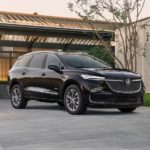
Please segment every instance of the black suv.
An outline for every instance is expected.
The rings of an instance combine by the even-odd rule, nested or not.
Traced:
[[[96,107],[113,108],[117,108],[123,112],[130,112],[134,111],[137,107],[143,105],[143,95],[144,93],[142,80],[140,75],[126,70],[114,69],[104,62],[92,56],[90,56],[84,53],[72,53],[58,52],[43,51],[39,52],[34,52],[26,54],[18,58],[16,62],[9,72],[8,76],[9,84],[9,91],[11,98],[11,102],[13,107],[18,109],[25,108],[27,104],[28,100],[34,99],[43,102],[57,102],[60,106],[64,106],[67,111],[72,114],[81,114],[85,112],[87,107]]]

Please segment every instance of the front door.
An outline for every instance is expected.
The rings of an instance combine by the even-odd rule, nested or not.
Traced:
[[[47,57],[45,65],[45,69],[43,69],[42,84],[44,91],[45,89],[45,93],[44,97],[49,99],[50,100],[58,99],[59,97],[60,91],[63,84],[63,74],[57,73],[56,71],[52,70],[51,70],[47,67],[50,65],[54,65],[60,67],[62,63],[61,62],[58,57],[52,54],[47,54]]]

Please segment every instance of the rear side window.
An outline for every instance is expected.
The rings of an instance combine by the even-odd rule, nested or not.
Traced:
[[[32,68],[42,68],[43,66],[43,62],[46,55],[44,52],[44,54],[42,53],[38,54],[34,54],[30,62],[29,67]]]
[[[32,56],[33,55],[26,55],[21,57],[20,57],[16,62],[14,66],[17,67],[23,67],[27,66],[27,65],[29,62]]]

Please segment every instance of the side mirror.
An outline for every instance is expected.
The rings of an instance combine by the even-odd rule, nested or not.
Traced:
[[[63,74],[62,73],[62,72],[58,66],[53,65],[49,65],[48,67],[50,70],[54,70],[55,72]]]

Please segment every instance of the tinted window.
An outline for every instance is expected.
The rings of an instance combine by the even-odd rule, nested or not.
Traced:
[[[66,64],[71,67],[80,68],[112,68],[104,62],[103,61],[91,56],[85,55],[69,54],[67,55],[61,55],[61,57]]]
[[[26,66],[29,62],[32,56],[33,55],[26,55],[21,57],[16,61],[16,62],[14,66],[17,67]]]
[[[34,54],[30,62],[29,67],[32,68],[42,68],[43,62],[44,59],[46,54],[45,54],[39,53],[41,54]]]
[[[59,67],[61,62],[60,61],[58,57],[52,54],[48,54],[47,60],[46,61],[45,68],[48,68],[49,65],[54,65]]]

